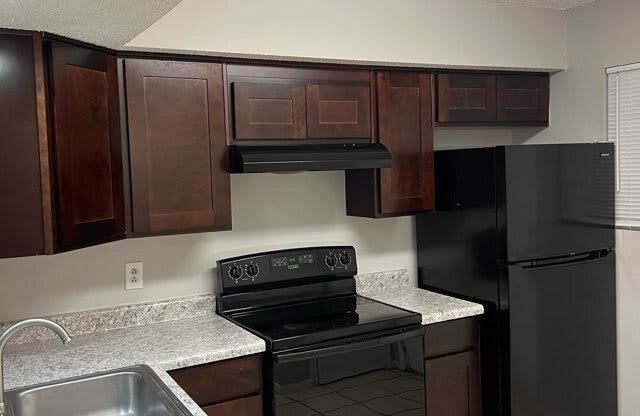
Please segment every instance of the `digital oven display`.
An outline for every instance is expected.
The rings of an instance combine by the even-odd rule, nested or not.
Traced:
[[[276,268],[285,267],[289,269],[295,268],[299,268],[300,265],[308,264],[312,264],[315,262],[315,258],[313,254],[306,254],[304,255],[293,256],[279,257],[275,257],[271,258],[271,267]]]

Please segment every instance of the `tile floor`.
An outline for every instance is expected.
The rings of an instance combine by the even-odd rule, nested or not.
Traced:
[[[276,416],[377,416],[381,415],[408,416],[424,416],[425,412],[424,407],[425,396],[424,375],[419,373],[397,370],[382,370],[341,380],[324,386],[317,386],[307,390],[280,395],[276,395]]]

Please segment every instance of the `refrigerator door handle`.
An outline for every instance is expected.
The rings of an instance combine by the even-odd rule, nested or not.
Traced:
[[[605,249],[587,253],[581,254],[558,258],[539,260],[515,263],[524,269],[535,269],[550,267],[554,267],[598,261],[608,256],[612,250],[610,249]]]

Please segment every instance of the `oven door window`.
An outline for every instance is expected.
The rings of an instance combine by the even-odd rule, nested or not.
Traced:
[[[425,395],[423,349],[423,337],[419,336],[390,343],[364,348],[355,348],[331,355],[324,354],[314,357],[312,352],[308,352],[299,359],[279,363],[274,361],[273,378],[274,399],[273,407],[276,416],[292,416],[329,415],[333,416],[382,415],[425,416]]]

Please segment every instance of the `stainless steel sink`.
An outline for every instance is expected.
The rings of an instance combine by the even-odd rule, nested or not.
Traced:
[[[5,395],[6,408],[9,416],[131,416],[135,415],[154,416],[190,416],[191,414],[150,368],[142,365],[112,371],[94,374],[18,389],[7,391]]]

